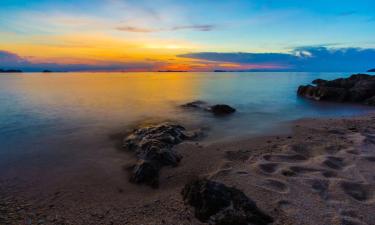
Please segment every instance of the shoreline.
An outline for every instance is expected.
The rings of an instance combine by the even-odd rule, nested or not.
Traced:
[[[124,166],[134,160],[129,153],[118,151],[112,146],[103,146],[100,151],[112,151],[108,161],[104,157],[103,162],[94,162],[89,160],[79,167],[70,169],[61,168],[54,173],[45,171],[37,177],[26,177],[22,182],[12,179],[18,173],[14,171],[12,176],[1,178],[1,202],[0,209],[4,214],[0,219],[0,223],[9,224],[169,224],[203,224],[194,217],[193,209],[183,203],[180,191],[187,182],[198,177],[204,177],[221,182],[229,186],[235,186],[256,202],[259,207],[273,217],[278,225],[297,224],[315,225],[322,224],[370,224],[375,218],[371,213],[375,210],[375,178],[372,174],[375,168],[375,152],[371,150],[375,145],[375,113],[365,115],[330,119],[315,118],[301,119],[290,123],[291,133],[282,135],[267,135],[215,143],[183,142],[175,147],[176,151],[182,154],[183,158],[179,166],[175,168],[166,167],[161,170],[159,188],[155,189],[142,185],[128,183],[127,175],[120,165]]]

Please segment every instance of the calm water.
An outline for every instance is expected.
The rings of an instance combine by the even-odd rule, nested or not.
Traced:
[[[79,143],[79,135],[108,134],[114,131],[122,129],[138,121],[148,119],[162,119],[176,120],[188,125],[199,125],[203,124],[211,129],[208,140],[213,140],[242,135],[253,135],[262,134],[279,127],[284,122],[300,118],[316,116],[337,116],[359,114],[372,109],[366,107],[317,103],[299,99],[296,95],[296,90],[299,84],[306,84],[317,78],[331,79],[342,76],[344,73],[55,73],[49,74],[4,74],[0,76],[0,153],[48,150],[52,148],[45,140],[54,140],[53,144],[63,146],[68,143]],[[212,103],[227,103],[238,109],[238,113],[228,118],[214,118],[209,113],[185,112],[176,106],[194,100],[202,100]]]

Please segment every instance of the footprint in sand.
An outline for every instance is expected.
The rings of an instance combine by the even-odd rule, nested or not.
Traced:
[[[344,169],[342,168],[346,166],[343,159],[339,157],[329,156],[328,156],[323,160],[322,164],[325,166],[335,170],[339,170]]]
[[[286,200],[281,200],[277,202],[278,207],[283,211],[286,212],[290,212],[295,210],[295,208],[292,204],[292,203]]]
[[[320,172],[323,170],[319,169],[310,167],[302,166],[292,166],[290,167],[289,168],[289,169],[297,174],[302,174],[309,173]]]
[[[338,174],[334,171],[326,170],[328,171],[322,171],[322,175],[327,178],[333,178],[338,176]]]
[[[289,187],[283,182],[279,180],[273,179],[266,179],[259,185],[267,189],[275,192],[282,193],[288,193],[289,191]]]
[[[340,215],[344,216],[345,217],[358,218],[358,214],[355,210],[351,209],[341,209],[340,211]]]
[[[340,225],[367,225],[369,224],[365,223],[358,219],[354,218],[346,217],[342,217],[340,220]]]
[[[318,193],[321,198],[325,200],[329,199],[328,198],[328,195],[329,181],[325,180],[312,180],[312,184],[311,185],[312,191]]]
[[[340,185],[345,194],[349,195],[349,196],[358,201],[365,202],[369,201],[372,199],[373,195],[372,191],[368,185],[358,183],[350,182],[342,182],[341,185]]]
[[[375,156],[363,156],[362,158],[370,162],[375,162]]]
[[[265,154],[267,155],[263,155],[263,158],[268,161],[275,162],[281,162],[294,163],[304,161],[308,159],[304,156],[299,154],[276,154],[270,155],[272,154]]]
[[[268,173],[274,173],[277,169],[279,164],[277,163],[261,163],[256,166],[263,172]]]

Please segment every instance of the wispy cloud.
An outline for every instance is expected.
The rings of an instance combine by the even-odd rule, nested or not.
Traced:
[[[278,70],[289,71],[344,71],[357,72],[365,71],[375,66],[375,49],[349,48],[338,48],[316,47],[298,47],[287,53],[231,53],[209,52],[204,52],[179,55],[179,57],[213,61],[216,62],[224,62],[244,64],[269,65],[279,65],[284,68]]]
[[[214,29],[215,28],[216,28],[215,26],[210,24],[205,24],[207,25],[196,25],[180,26],[176,26],[171,28],[171,30],[186,30],[203,31],[210,31]]]
[[[129,26],[121,26],[116,28],[116,29],[120,31],[128,32],[141,33],[147,33],[161,31],[157,29],[141,28],[142,27]]]
[[[214,30],[217,26],[209,24],[205,24],[203,25],[183,25],[175,26],[167,28],[151,28],[136,26],[127,26],[129,25],[116,27],[116,30],[127,32],[140,33],[144,33],[172,31],[188,30],[202,32],[206,32]]]

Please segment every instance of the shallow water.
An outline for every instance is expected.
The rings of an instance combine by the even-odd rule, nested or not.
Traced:
[[[344,116],[360,114],[370,111],[369,107],[321,103],[313,102],[296,97],[297,85],[310,83],[314,79],[318,78],[331,79],[343,76],[343,73],[66,73],[30,74],[23,74],[4,74],[0,76],[0,153],[21,153],[31,151],[49,150],[53,148],[46,140],[53,140],[53,145],[60,145],[61,149],[67,142],[71,145],[79,144],[81,135],[85,134],[90,135],[98,134],[105,135],[121,130],[134,123],[147,119],[172,120],[179,121],[187,125],[208,126],[210,130],[207,140],[214,140],[243,135],[260,135],[272,130],[280,131],[282,124],[288,121],[306,117]],[[238,109],[238,114],[225,118],[216,118],[208,113],[184,111],[180,109],[178,105],[195,100],[203,100],[213,104],[222,103],[231,105]]]

